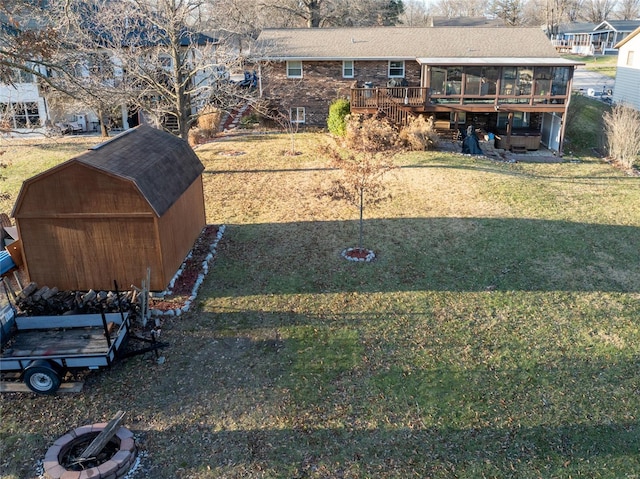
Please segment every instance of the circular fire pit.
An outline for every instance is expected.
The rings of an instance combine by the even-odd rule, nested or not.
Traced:
[[[117,479],[125,476],[133,465],[136,457],[136,448],[133,433],[124,427],[120,427],[114,436],[95,459],[81,464],[75,459],[107,425],[107,423],[98,423],[77,428],[69,432],[54,442],[45,455],[44,464],[45,479]]]

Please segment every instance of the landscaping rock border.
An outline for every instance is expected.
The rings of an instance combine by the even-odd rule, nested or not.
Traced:
[[[210,265],[214,260],[217,249],[217,245],[222,238],[227,227],[224,224],[219,226],[215,239],[209,246],[209,251],[205,258],[201,261],[201,270],[197,277],[193,286],[189,297],[181,304],[177,307],[170,309],[161,309],[153,308],[153,303],[151,303],[150,314],[155,317],[166,315],[171,316],[179,316],[188,311],[195,300],[199,289],[206,275],[208,274]],[[172,294],[172,289],[182,274],[188,261],[193,257],[191,251],[185,260],[170,282],[168,288],[157,296],[157,298],[163,298]]]

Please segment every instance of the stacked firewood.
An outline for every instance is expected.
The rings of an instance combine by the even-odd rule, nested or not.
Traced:
[[[128,311],[136,309],[139,303],[138,292],[134,290],[121,292],[117,294],[113,291],[98,291],[90,290],[86,292],[76,291],[60,291],[56,288],[40,287],[32,282],[15,295],[14,299],[18,313],[30,316],[57,315],[66,314],[82,314],[108,312]]]

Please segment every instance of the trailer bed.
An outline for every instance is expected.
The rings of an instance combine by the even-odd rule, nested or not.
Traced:
[[[89,327],[77,329],[34,331],[25,331],[18,334],[8,348],[3,352],[2,357],[47,356],[90,354],[106,354],[109,348],[105,338],[104,328],[100,327]]]
[[[127,337],[130,324],[129,317],[118,313],[92,314],[61,316],[15,317],[15,330],[0,353],[0,371],[22,371],[33,361],[41,359],[56,362],[66,368],[86,367],[93,369],[110,365]],[[108,339],[105,331],[110,331]]]

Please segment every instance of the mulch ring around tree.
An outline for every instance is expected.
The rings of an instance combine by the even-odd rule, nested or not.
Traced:
[[[364,248],[348,248],[342,251],[341,256],[345,259],[349,261],[358,262],[372,262],[376,256],[374,251]]]

